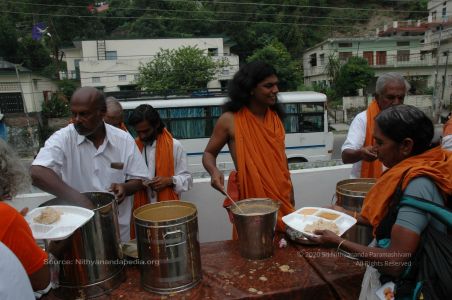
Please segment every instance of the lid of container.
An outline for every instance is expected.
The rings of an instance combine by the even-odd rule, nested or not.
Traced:
[[[233,214],[245,216],[249,215],[250,216],[264,215],[273,213],[278,211],[280,205],[279,202],[268,198],[251,198],[238,201],[236,203],[238,207],[234,205],[230,205],[229,208]]]
[[[336,192],[344,195],[355,196],[365,196],[375,183],[376,179],[362,178],[360,179],[350,179],[341,181],[337,183]]]

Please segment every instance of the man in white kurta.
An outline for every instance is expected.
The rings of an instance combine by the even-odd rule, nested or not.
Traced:
[[[104,123],[101,117],[99,125],[94,126],[105,133],[96,145],[89,137],[91,135],[81,135],[76,128],[78,125],[77,121],[56,132],[48,139],[32,164],[32,173],[34,184],[44,190],[61,197],[73,198],[76,203],[78,198],[74,194],[85,192],[107,192],[112,189],[120,200],[118,221],[120,226],[121,240],[127,242],[130,238],[130,222],[132,207],[131,199],[127,196],[142,188],[141,179],[149,178],[149,174],[144,161],[132,137],[124,131]],[[58,186],[52,186],[57,182]],[[55,175],[52,180],[48,179]],[[57,180],[61,179],[62,183]]]
[[[180,142],[173,138],[173,145],[174,167],[174,176],[172,177],[173,189],[178,195],[191,189],[193,182],[191,174],[188,169],[187,155]],[[155,160],[156,144],[155,142],[151,145],[146,145],[142,152],[142,155],[148,165],[148,169],[150,173],[150,178],[155,178],[155,166]],[[151,202],[156,202],[156,193],[150,188],[148,188],[148,195]]]

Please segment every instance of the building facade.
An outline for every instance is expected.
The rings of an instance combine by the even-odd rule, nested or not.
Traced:
[[[375,37],[330,38],[306,50],[303,56],[304,84],[309,85],[322,83],[329,84],[329,79],[326,66],[330,55],[339,59],[341,63],[345,63],[350,56],[359,56],[365,58],[370,66],[374,69],[376,78],[369,85],[367,93],[372,93],[375,86],[375,81],[378,76],[387,72],[400,72],[412,85],[416,93],[430,93],[434,90],[435,98],[442,98],[442,103],[447,106],[452,103],[452,58],[450,54],[452,47],[452,0],[439,2],[436,0],[428,2],[429,16],[422,20],[395,21],[381,28],[377,28]]]
[[[230,47],[233,45],[225,43],[223,38],[187,38],[185,39],[141,39],[119,40],[96,40],[78,41],[74,42],[74,47],[62,49],[65,54],[64,59],[67,64],[67,73],[62,75],[72,79],[79,79],[82,86],[91,86],[99,88],[106,92],[111,92],[134,89],[140,65],[148,63],[162,49],[177,49],[184,46],[189,46],[196,47],[204,51],[206,55],[211,55],[214,60],[222,60],[227,62],[227,66],[220,70],[215,79],[209,82],[207,88],[220,88],[225,87],[227,80],[231,79],[234,74],[238,69],[239,65],[239,57],[230,53]]]
[[[35,112],[41,111],[41,107],[44,100],[49,98],[53,92],[57,91],[57,85],[50,79],[33,72],[26,68],[17,65],[17,74],[16,71],[16,65],[0,59],[0,112],[4,114],[7,113],[12,113]]]

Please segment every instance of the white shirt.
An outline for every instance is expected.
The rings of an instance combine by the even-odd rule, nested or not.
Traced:
[[[447,150],[452,151],[452,135],[448,135],[443,137],[441,142],[442,144],[442,148],[446,149]]]
[[[353,120],[349,128],[348,132],[347,137],[341,149],[342,153],[346,149],[358,150],[362,148],[364,144],[366,135],[367,119],[367,111],[363,111],[357,115]],[[354,163],[352,167],[350,178],[361,178],[361,161],[357,161],[359,162]]]
[[[0,243],[0,299],[5,300],[12,300],[21,299],[34,300],[35,298],[31,284],[28,276],[20,261],[10,249],[1,242]]]
[[[134,179],[144,179],[149,178],[149,173],[136,145],[130,134],[105,123],[106,137],[97,150],[92,141],[77,133],[72,123],[56,132],[45,142],[45,146],[41,149],[32,165],[38,165],[52,169],[67,184],[79,192],[107,192],[112,183],[123,183],[127,180]],[[118,218],[122,241],[129,241],[131,212],[133,207],[131,197],[127,197],[119,206],[119,214]],[[123,170],[111,168],[111,163],[123,163]]]
[[[187,155],[180,142],[173,138],[173,143],[174,171],[174,178],[176,182],[173,189],[179,195],[183,192],[187,191],[191,189],[193,184],[193,180],[191,174],[188,169]],[[149,171],[151,179],[155,177],[155,163],[156,141],[151,145],[146,145],[142,152],[142,155],[146,162],[149,167]],[[156,193],[148,188],[148,195],[152,202],[156,202]]]

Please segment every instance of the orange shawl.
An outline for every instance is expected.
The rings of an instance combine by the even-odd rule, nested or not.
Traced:
[[[158,135],[156,142],[155,169],[155,176],[171,177],[174,176],[174,167],[173,144],[173,137],[165,127],[160,135]],[[157,193],[157,201],[179,200],[179,196],[174,191],[172,187],[167,187]],[[146,188],[134,193],[134,201],[133,210],[149,203],[149,201]],[[144,148],[143,142],[138,138],[135,139],[136,143],[141,153]],[[131,239],[135,237],[133,220],[132,218],[131,233]]]
[[[452,135],[452,116],[444,125],[443,133],[443,137],[448,135]]]
[[[365,198],[361,214],[374,227],[374,231],[387,212],[388,206],[391,199],[396,190],[400,180],[405,172],[402,184],[402,191],[406,188],[409,182],[416,177],[424,176],[428,177],[435,182],[436,186],[445,194],[452,194],[452,152],[446,151],[439,146],[423,153],[406,159],[386,171],[377,181]]]
[[[376,100],[373,100],[369,106],[366,113],[367,118],[366,131],[365,141],[363,147],[369,146],[373,145],[373,133],[375,125],[375,117],[380,113],[380,109],[378,105]],[[382,170],[382,163],[378,159],[372,162],[368,162],[363,160],[361,163],[361,178],[377,178],[381,176]]]
[[[237,176],[237,180],[239,195],[239,199],[264,197],[279,200],[280,204],[278,219],[277,230],[284,231],[285,227],[282,221],[282,217],[294,211],[294,208],[290,202],[292,187],[285,152],[285,131],[282,122],[274,111],[268,109],[263,122],[255,116],[246,107],[234,114],[234,124],[237,167],[238,172]],[[232,182],[230,177],[228,183]]]

